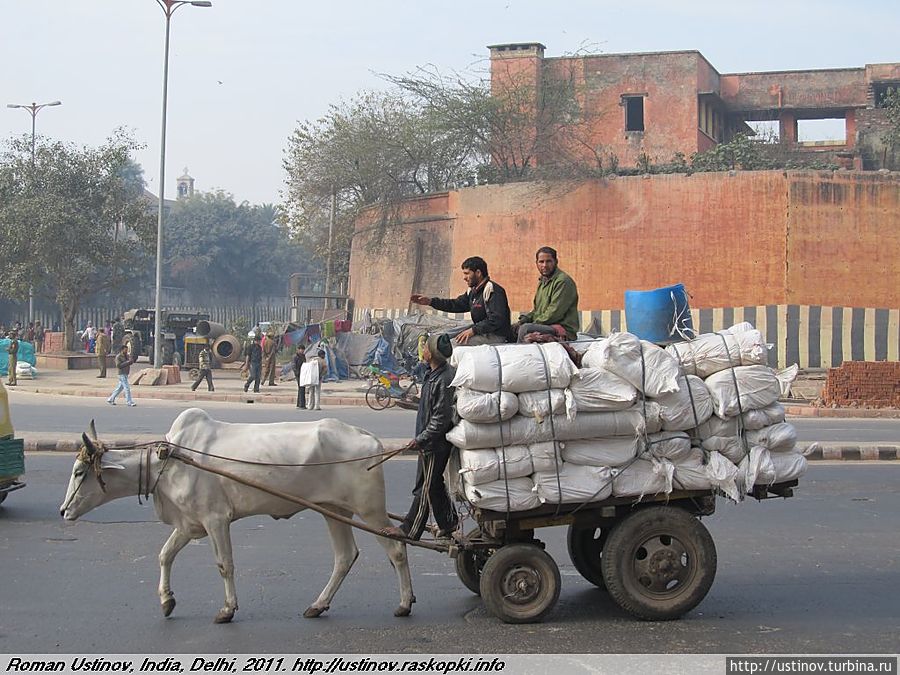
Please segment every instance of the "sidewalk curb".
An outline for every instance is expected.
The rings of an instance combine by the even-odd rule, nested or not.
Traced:
[[[819,447],[806,457],[811,461],[897,461],[900,457],[900,445],[890,444],[863,444],[855,445],[818,442]],[[26,439],[24,443],[25,452],[60,452],[77,453],[82,443],[76,440],[30,440]],[[127,440],[122,439],[106,442],[107,448],[114,449],[147,442],[145,437],[141,439]],[[386,452],[398,449],[407,443],[408,439],[381,439]],[[802,443],[797,447],[804,448],[813,443]],[[415,452],[409,451],[402,454],[413,456]]]
[[[900,410],[891,408],[879,409],[851,408],[828,408],[809,405],[783,404],[787,416],[796,417],[843,418],[880,419],[900,419]]]

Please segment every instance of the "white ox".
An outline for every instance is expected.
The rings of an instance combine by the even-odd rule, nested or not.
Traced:
[[[291,422],[267,424],[234,424],[215,421],[203,410],[191,408],[178,415],[165,439],[170,443],[206,453],[258,463],[307,466],[263,466],[238,463],[182,450],[178,452],[203,465],[212,466],[304,499],[345,517],[359,516],[369,525],[378,529],[388,526],[382,465],[369,469],[383,450],[379,440],[367,432],[333,419],[310,422]],[[230,523],[246,516],[265,515],[286,519],[305,507],[173,459],[163,460],[154,452],[135,450],[98,450],[85,434],[85,446],[75,463],[60,514],[70,522],[108,501],[150,491],[159,520],[175,528],[159,553],[160,572],[159,595],[165,617],[176,607],[170,584],[171,565],[177,553],[191,540],[209,536],[225,586],[225,603],[214,619],[218,624],[230,621],[238,607],[235,589]],[[327,585],[303,615],[309,619],[325,612],[358,555],[351,525],[326,518],[334,553],[334,567]],[[414,599],[405,545],[399,541],[378,537],[398,575],[401,598],[395,616],[408,616]]]

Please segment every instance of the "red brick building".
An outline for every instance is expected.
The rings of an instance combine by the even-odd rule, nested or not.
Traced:
[[[580,127],[583,152],[614,154],[622,166],[635,166],[642,153],[655,163],[669,162],[677,152],[687,157],[730,139],[737,131],[750,131],[747,121],[777,121],[781,141],[796,150],[825,153],[856,169],[878,169],[886,162],[885,149],[879,140],[885,121],[878,105],[889,87],[900,88],[900,63],[872,64],[857,68],[722,74],[698,51],[635,53],[546,58],[544,45],[537,43],[490,45],[492,91],[498,93],[512,84],[530,84],[537,102],[548,76],[571,82],[585,115],[573,124]],[[798,143],[798,121],[820,119],[844,119],[845,137],[823,142]],[[538,164],[543,160],[538,153],[534,161]]]

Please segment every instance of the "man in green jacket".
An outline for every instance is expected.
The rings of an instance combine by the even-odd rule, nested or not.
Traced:
[[[555,335],[568,340],[574,340],[580,325],[578,310],[578,294],[576,285],[570,276],[557,267],[558,259],[556,249],[546,246],[537,250],[536,257],[536,265],[541,276],[534,298],[534,307],[532,312],[520,315],[518,325],[513,327],[518,331],[517,336],[518,342],[524,342],[526,334],[535,332]]]

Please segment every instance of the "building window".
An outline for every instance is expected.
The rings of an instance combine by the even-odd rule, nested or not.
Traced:
[[[645,130],[644,121],[644,96],[623,96],[622,98],[625,109],[625,113],[626,131],[633,132],[642,132]]]

